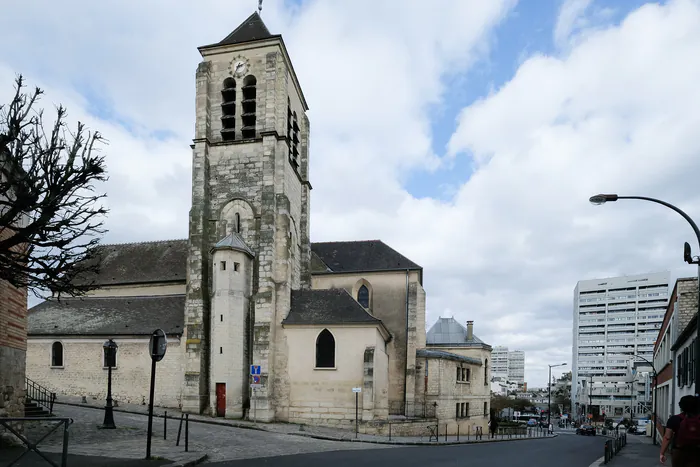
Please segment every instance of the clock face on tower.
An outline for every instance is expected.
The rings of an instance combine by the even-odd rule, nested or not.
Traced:
[[[231,75],[238,78],[245,76],[248,71],[249,65],[248,60],[242,56],[238,56],[231,61],[229,68]]]

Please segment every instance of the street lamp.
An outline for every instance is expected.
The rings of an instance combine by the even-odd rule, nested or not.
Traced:
[[[108,385],[104,419],[102,428],[107,429],[114,429],[116,428],[113,415],[113,403],[111,391],[112,385],[112,369],[116,362],[116,354],[118,346],[111,338],[108,341],[104,342],[103,346],[105,362],[108,368]]]
[[[548,428],[551,423],[551,388],[552,384],[551,379],[552,379],[551,372],[552,368],[555,367],[564,366],[568,364],[566,363],[561,363],[563,364],[549,365],[548,364],[549,368],[548,391]]]
[[[600,194],[590,197],[589,201],[597,206],[609,202],[613,202],[622,199],[629,199],[642,200],[660,204],[674,211],[682,216],[691,226],[696,236],[699,246],[700,244],[700,230],[695,222],[683,211],[677,207],[664,201],[653,198],[640,196],[619,196],[616,194]],[[689,244],[685,242],[684,249],[684,260],[689,264],[698,264],[698,312],[696,315],[696,327],[700,334],[700,258],[692,258]],[[696,397],[700,396],[700,365],[695,365],[694,391]],[[700,355],[700,338],[696,339],[695,355]]]
[[[641,356],[637,355],[633,355],[633,358],[638,358],[650,365],[653,373],[654,382],[653,405],[653,431],[652,435],[653,439],[653,444],[656,445],[657,443],[657,404],[656,387],[658,383],[657,378],[657,373],[655,368],[652,362]],[[634,388],[634,382],[633,385]]]

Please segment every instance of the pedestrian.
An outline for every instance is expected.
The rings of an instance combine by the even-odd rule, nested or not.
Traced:
[[[495,438],[497,432],[498,426],[498,422],[496,418],[491,418],[488,424],[490,435],[491,438]]]
[[[549,434],[553,434],[553,425],[550,421],[548,428]]]
[[[669,418],[661,445],[660,462],[665,465],[667,448],[671,447],[671,453],[672,467],[700,467],[700,405],[697,397],[690,395],[686,395],[680,399],[679,404],[681,412],[679,415],[674,415]]]

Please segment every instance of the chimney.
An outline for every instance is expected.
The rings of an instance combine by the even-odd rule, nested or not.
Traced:
[[[473,321],[467,321],[467,338],[466,336],[467,341],[468,341],[472,340],[473,336]]]

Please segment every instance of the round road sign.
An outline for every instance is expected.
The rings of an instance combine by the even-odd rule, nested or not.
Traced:
[[[167,348],[167,339],[165,334],[162,329],[156,329],[152,334],[150,338],[149,345],[149,351],[151,358],[157,362],[162,360],[166,352]]]

